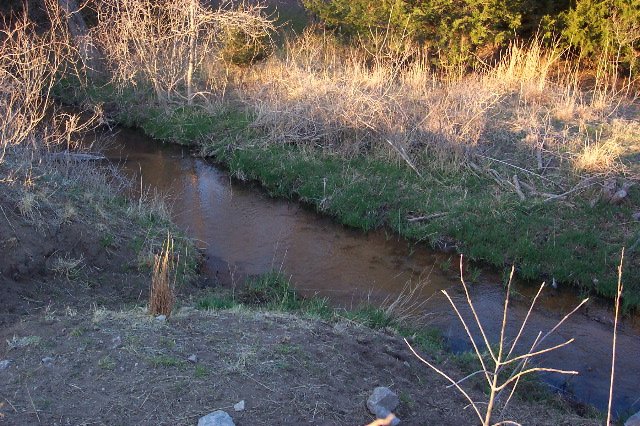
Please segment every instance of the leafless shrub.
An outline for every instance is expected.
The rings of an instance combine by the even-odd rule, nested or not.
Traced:
[[[45,0],[49,19],[49,29],[42,31],[36,31],[36,25],[24,14],[18,19],[0,23],[0,114],[4,118],[0,123],[0,163],[4,158],[8,148],[27,144],[33,148],[50,148],[65,144],[70,148],[72,135],[87,129],[92,120],[81,120],[78,115],[59,113],[52,105],[52,91],[57,78],[69,70],[71,65],[77,61],[77,50],[72,43],[64,18],[56,0]]]
[[[460,380],[456,380],[417,353],[411,345],[405,340],[412,352],[425,364],[447,380],[466,398],[481,423],[486,426],[493,424],[494,411],[501,402],[503,394],[508,393],[506,400],[502,404],[502,409],[506,407],[513,396],[520,381],[523,377],[538,372],[551,372],[563,374],[578,374],[578,371],[567,371],[553,368],[530,366],[535,358],[566,346],[573,342],[573,338],[557,345],[542,347],[543,342],[551,335],[574,313],[589,300],[585,299],[559,321],[552,329],[545,333],[539,332],[530,347],[523,353],[518,355],[516,350],[525,330],[532,311],[545,285],[541,285],[531,304],[527,313],[514,339],[509,343],[506,334],[508,319],[509,296],[514,271],[513,267],[507,286],[500,335],[498,340],[494,345],[490,341],[471,299],[468,288],[463,278],[462,257],[460,263],[460,271],[461,281],[466,298],[466,302],[473,319],[472,323],[465,320],[459,309],[445,289],[442,291],[456,313],[462,324],[472,345],[475,355],[482,366],[480,370]],[[485,401],[475,401],[461,385],[465,380],[480,374],[485,379],[489,389],[489,395]],[[469,325],[474,323],[480,333],[480,337],[474,337]],[[512,421],[502,421],[494,424],[518,424]]]
[[[105,0],[97,6],[98,24],[93,32],[93,37],[98,41],[110,64],[116,83],[153,88],[157,101],[165,107],[170,102],[185,102],[191,105],[196,97],[210,95],[219,88],[205,84],[215,80],[208,78],[193,78],[208,60],[224,69],[223,61],[233,61],[244,55],[250,60],[259,55],[264,44],[270,40],[270,34],[274,29],[272,22],[261,14],[262,6],[250,5],[233,9],[224,4],[217,11],[206,7],[197,0],[163,0],[159,1],[143,0]]]

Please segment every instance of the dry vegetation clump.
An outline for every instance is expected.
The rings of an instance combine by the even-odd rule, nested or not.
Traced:
[[[169,234],[164,243],[160,253],[155,255],[149,297],[149,313],[153,315],[162,315],[169,316],[172,312],[175,301],[176,268],[177,260],[174,260],[174,253],[173,240]]]
[[[624,170],[619,143],[634,128],[627,126],[635,119],[625,107],[632,104],[635,95],[633,86],[618,87],[611,68],[598,71],[594,88],[588,92],[578,86],[580,70],[562,61],[564,51],[545,47],[537,39],[527,44],[514,42],[497,63],[480,67],[470,73],[459,70],[434,71],[420,50],[406,44],[403,50],[387,48],[383,41],[377,51],[361,46],[344,47],[332,37],[309,30],[299,38],[288,41],[283,52],[252,68],[239,87],[242,98],[256,111],[255,125],[267,131],[271,142],[315,145],[346,154],[369,152],[391,153],[409,163],[418,171],[425,167],[450,170],[465,165],[495,166],[494,158],[524,170],[525,176],[544,175],[558,184],[579,182],[583,177],[617,174]],[[531,181],[526,189],[533,195],[540,195],[535,187],[540,181]]]

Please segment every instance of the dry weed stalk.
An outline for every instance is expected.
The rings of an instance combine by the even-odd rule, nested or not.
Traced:
[[[174,260],[173,239],[169,234],[162,246],[161,254],[155,254],[149,298],[149,313],[153,315],[166,315],[167,317],[171,314],[175,300],[175,290],[176,276],[175,272],[176,264]]]
[[[463,278],[463,260],[461,255],[460,264],[460,276],[467,303],[473,318],[473,322],[479,329],[480,337],[474,337],[467,322],[446,290],[441,290],[456,313],[463,326],[472,345],[475,354],[481,365],[481,369],[460,380],[455,380],[446,373],[419,355],[405,338],[406,343],[417,358],[451,383],[467,400],[482,424],[488,426],[492,424],[493,413],[504,391],[510,390],[508,397],[502,406],[504,410],[513,396],[520,381],[525,376],[538,372],[551,372],[572,375],[579,373],[576,371],[570,371],[544,367],[528,367],[534,358],[566,346],[573,342],[573,338],[556,345],[541,348],[542,343],[551,335],[574,313],[589,300],[585,299],[566,315],[549,331],[545,333],[539,332],[533,342],[525,353],[517,355],[515,350],[522,336],[535,304],[545,285],[541,285],[532,302],[515,338],[510,344],[506,335],[508,316],[509,295],[514,271],[513,267],[507,286],[499,339],[496,345],[492,345],[474,306],[470,296],[469,290]],[[478,374],[484,376],[490,392],[486,401],[474,401],[461,385],[466,380]],[[512,421],[502,421],[494,424],[518,424]]]
[[[612,344],[612,355],[610,379],[610,383],[606,425],[611,426],[612,412],[613,394],[615,370],[617,335],[618,321],[619,317],[620,303],[624,287],[622,281],[622,275],[624,256],[625,251],[623,247],[621,254],[620,263],[618,267],[618,276],[617,289],[615,303],[615,309]]]
[[[430,298],[424,298],[425,289],[429,281],[430,272],[425,279],[421,275],[416,284],[408,281],[398,295],[394,298],[386,297],[381,306],[385,313],[389,318],[393,318],[399,323],[404,323],[418,325],[425,321],[425,316],[420,313],[424,311],[424,307],[430,302]]]

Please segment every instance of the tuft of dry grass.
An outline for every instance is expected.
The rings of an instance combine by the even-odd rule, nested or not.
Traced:
[[[37,213],[39,207],[39,203],[37,199],[36,194],[32,192],[24,192],[18,201],[17,207],[21,215],[28,218],[32,220],[34,219]]]
[[[622,153],[622,148],[615,140],[606,140],[604,141],[597,141],[585,145],[583,150],[577,153],[573,163],[574,167],[578,172],[595,173],[605,173],[615,172],[621,165],[619,161],[620,154]]]
[[[176,263],[173,258],[173,239],[168,234],[160,253],[155,255],[149,297],[149,305],[148,310],[151,315],[164,315],[169,316],[173,309],[175,301],[175,289],[176,277],[175,273]]]
[[[67,255],[63,257],[58,257],[54,259],[51,265],[51,270],[56,274],[65,278],[69,281],[73,281],[77,279],[80,273],[85,266],[85,260],[82,255],[77,258],[73,258]]]

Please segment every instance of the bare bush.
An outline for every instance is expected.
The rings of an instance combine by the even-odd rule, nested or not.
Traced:
[[[507,336],[509,298],[514,270],[513,267],[507,286],[500,332],[497,342],[492,343],[478,315],[463,277],[463,262],[460,258],[460,277],[466,300],[472,319],[470,323],[463,315],[446,290],[442,291],[461,322],[472,345],[474,353],[482,368],[460,380],[456,380],[418,354],[405,338],[405,341],[411,350],[423,363],[448,380],[455,389],[463,395],[473,409],[479,420],[485,426],[493,425],[494,412],[500,403],[503,411],[513,396],[520,381],[525,377],[537,372],[549,372],[573,375],[579,372],[545,367],[531,366],[535,358],[564,347],[573,342],[573,338],[556,345],[543,347],[544,341],[550,336],[573,314],[589,300],[585,299],[559,321],[552,329],[545,333],[539,332],[533,342],[523,353],[518,355],[517,349],[525,330],[532,311],[545,285],[541,285],[532,302],[527,313],[520,326],[515,337],[510,342]],[[475,401],[462,386],[463,382],[477,375],[483,377],[489,389],[489,394],[485,401]],[[479,336],[475,336],[470,329],[472,325],[479,330]],[[494,424],[518,424],[512,421],[502,421]]]
[[[72,45],[64,15],[55,0],[46,0],[49,17],[49,29],[42,31],[36,31],[36,25],[28,19],[26,13],[11,23],[5,21],[0,28],[0,113],[4,119],[0,122],[0,163],[4,158],[8,148],[20,145],[28,145],[33,148],[52,148],[64,144],[68,150],[72,144],[72,137],[91,126],[95,118],[81,119],[79,115],[59,112],[53,105],[52,92],[57,78],[69,71],[78,59],[78,50]]]
[[[213,10],[202,5],[199,0],[163,0],[159,1],[143,0],[107,0],[99,3],[97,9],[98,23],[93,32],[93,37],[98,41],[110,64],[116,84],[151,87],[158,102],[165,106],[172,101],[192,103],[197,96],[210,95],[225,85],[223,80],[218,87],[212,87],[210,78],[195,78],[207,61],[216,62],[222,69],[225,60],[232,61],[243,55],[247,61],[260,55],[274,28],[272,22],[261,14],[262,7],[258,5],[245,6],[234,9],[224,8]]]

